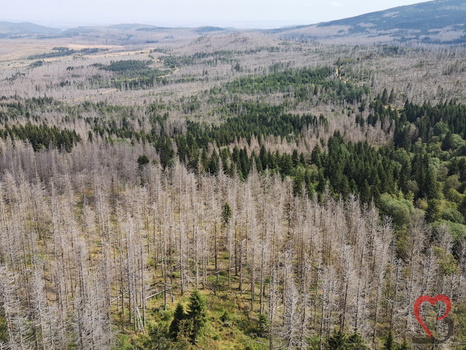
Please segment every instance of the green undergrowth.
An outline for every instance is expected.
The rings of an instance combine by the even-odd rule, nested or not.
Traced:
[[[185,310],[189,310],[189,303],[190,293],[176,296],[173,303],[169,303],[165,311],[163,307],[163,299],[161,294],[152,300],[151,299],[144,332],[135,333],[128,329],[126,334],[120,333],[115,350],[144,349],[235,349],[264,350],[268,348],[268,340],[263,332],[260,321],[261,317],[258,311],[250,312],[250,301],[246,295],[242,295],[235,291],[226,291],[215,293],[203,289],[200,293],[206,301],[206,322],[194,344],[186,334],[181,334],[174,338],[170,331],[170,325],[174,319],[174,315],[177,304],[181,304]]]

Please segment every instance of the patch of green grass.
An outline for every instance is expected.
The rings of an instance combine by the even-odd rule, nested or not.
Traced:
[[[147,317],[147,326],[145,332],[134,336],[119,336],[119,345],[114,349],[138,349],[156,346],[155,343],[164,343],[165,349],[217,349],[228,350],[247,349],[258,350],[267,349],[268,339],[259,336],[259,315],[255,313],[250,313],[248,295],[239,296],[227,291],[219,291],[215,294],[208,290],[201,290],[201,294],[207,299],[207,322],[195,345],[191,345],[184,339],[177,341],[172,340],[168,333],[168,325],[172,322],[176,304],[180,303],[186,307],[189,302],[189,294],[175,296],[174,302],[169,304],[167,310],[163,310],[163,300],[159,298],[152,299],[148,305],[151,311],[146,313]],[[127,333],[131,334],[132,330],[128,328]]]

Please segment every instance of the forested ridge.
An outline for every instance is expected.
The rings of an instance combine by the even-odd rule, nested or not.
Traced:
[[[283,46],[177,54],[173,48],[152,49],[136,57],[93,57],[108,51],[67,50],[56,46],[50,58],[66,60],[73,54],[89,55],[90,60],[47,62],[1,82],[5,90],[48,66],[62,68],[69,83],[47,82],[49,91],[90,91],[82,98],[55,97],[15,93],[0,98],[0,348],[14,349],[424,349],[415,339],[428,337],[413,315],[413,303],[420,295],[447,295],[452,301],[453,336],[444,344],[458,350],[466,339],[466,104],[439,88],[430,96],[414,94],[406,85],[380,81],[371,65],[377,59],[361,48],[346,48],[355,58],[336,57],[331,48],[304,43],[298,47],[316,51],[320,63],[296,66],[284,60],[252,69],[247,58],[273,54],[300,55],[298,48],[288,51]],[[448,324],[432,320],[444,310],[426,306],[421,313],[439,341],[446,336]],[[401,67],[407,51],[417,59],[428,54],[401,47],[399,57],[389,57]],[[434,62],[451,54],[433,51]],[[229,77],[221,81],[221,67],[228,67]],[[444,87],[460,90],[456,81]],[[197,88],[187,91],[182,89],[192,83]],[[327,49],[330,59],[320,62]]]

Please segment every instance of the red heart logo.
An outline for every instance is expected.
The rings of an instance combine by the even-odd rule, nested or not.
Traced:
[[[414,313],[416,318],[420,324],[426,332],[429,338],[431,338],[432,334],[421,318],[420,313],[421,306],[423,302],[428,302],[432,305],[435,305],[439,301],[445,303],[446,309],[444,315],[435,319],[439,320],[443,319],[447,317],[451,309],[451,300],[447,296],[443,295],[439,295],[432,297],[426,295],[420,297],[415,301],[414,306]]]

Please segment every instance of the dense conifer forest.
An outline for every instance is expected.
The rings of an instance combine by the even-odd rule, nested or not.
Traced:
[[[0,53],[0,349],[390,349],[463,348],[466,337],[466,70],[464,47],[349,46],[275,39],[261,33],[216,33],[165,43],[146,41],[113,46],[99,36],[90,44],[73,46],[64,39],[38,42],[34,49],[16,58]],[[445,312],[442,304],[422,306],[422,317],[438,341],[448,338],[443,345],[419,344],[418,339],[429,339],[413,313],[413,304],[421,295],[447,295],[451,300],[450,323],[434,320]]]

